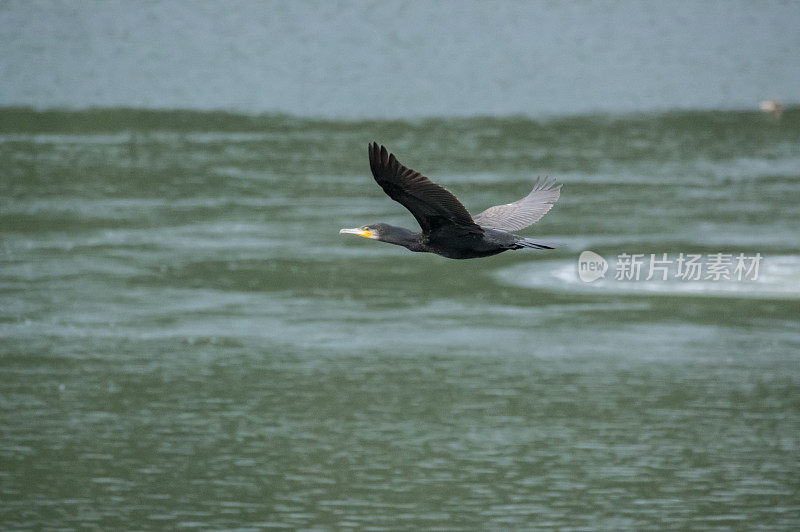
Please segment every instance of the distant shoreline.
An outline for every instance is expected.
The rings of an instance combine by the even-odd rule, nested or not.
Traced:
[[[775,118],[757,109],[723,109],[719,110],[687,109],[614,113],[606,112],[533,117],[524,115],[484,116],[421,117],[410,119],[397,119],[359,118],[345,119],[297,116],[283,113],[250,113],[220,110],[165,109],[121,107],[95,107],[83,109],[39,108],[23,106],[0,106],[0,133],[19,133],[135,131],[167,130],[172,131],[228,131],[247,132],[314,127],[340,127],[344,129],[374,125],[387,126],[426,127],[450,124],[468,127],[470,123],[502,126],[543,123],[553,126],[577,126],[588,121],[595,125],[602,123],[650,121],[655,120],[672,122],[687,119],[693,122],[696,127],[704,122],[715,123],[732,120],[749,120],[760,121]],[[780,121],[792,124],[800,115],[800,104],[785,107]]]

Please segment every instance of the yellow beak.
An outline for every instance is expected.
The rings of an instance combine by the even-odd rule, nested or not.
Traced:
[[[372,233],[370,231],[359,228],[354,228],[350,229],[344,228],[345,229],[340,229],[339,234],[354,234],[362,237],[369,238],[374,238]]]

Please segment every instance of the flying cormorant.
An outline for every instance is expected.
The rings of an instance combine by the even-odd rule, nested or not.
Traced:
[[[341,229],[339,233],[348,233],[406,247],[411,251],[435,253],[452,259],[464,259],[490,256],[504,251],[524,248],[543,249],[553,249],[554,244],[517,235],[511,232],[528,227],[548,212],[559,198],[561,185],[555,186],[555,181],[537,181],[532,191],[525,197],[512,203],[492,207],[472,217],[463,205],[449,192],[419,173],[401,164],[385,147],[372,142],[368,149],[371,170],[374,178],[388,196],[408,209],[420,225],[422,232],[416,233],[408,229],[381,223],[350,229]]]

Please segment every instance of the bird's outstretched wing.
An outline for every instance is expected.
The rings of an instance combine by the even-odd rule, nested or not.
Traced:
[[[532,191],[525,197],[512,203],[495,206],[489,208],[474,217],[474,221],[482,227],[511,232],[523,229],[531,225],[543,217],[552,207],[559,198],[562,184],[555,186],[555,181],[542,181],[538,179]]]
[[[445,226],[456,226],[471,232],[482,233],[482,229],[475,223],[466,208],[448,191],[437,185],[421,174],[402,165],[393,154],[388,153],[385,147],[374,142],[369,145],[369,160],[372,173],[376,181],[390,198],[398,202],[408,209],[418,222],[423,231],[428,231]]]

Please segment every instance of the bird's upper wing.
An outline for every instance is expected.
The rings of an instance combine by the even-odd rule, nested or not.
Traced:
[[[393,154],[389,154],[385,147],[373,142],[369,146],[369,160],[372,173],[376,181],[389,197],[406,207],[416,219],[424,232],[444,226],[457,226],[470,232],[482,233],[482,229],[475,223],[466,208],[449,192],[419,173],[402,165]]]
[[[538,179],[532,191],[525,197],[512,203],[495,206],[489,208],[474,217],[474,222],[483,227],[510,232],[516,231],[530,226],[545,215],[559,198],[561,185],[555,186],[555,181],[542,181]]]

